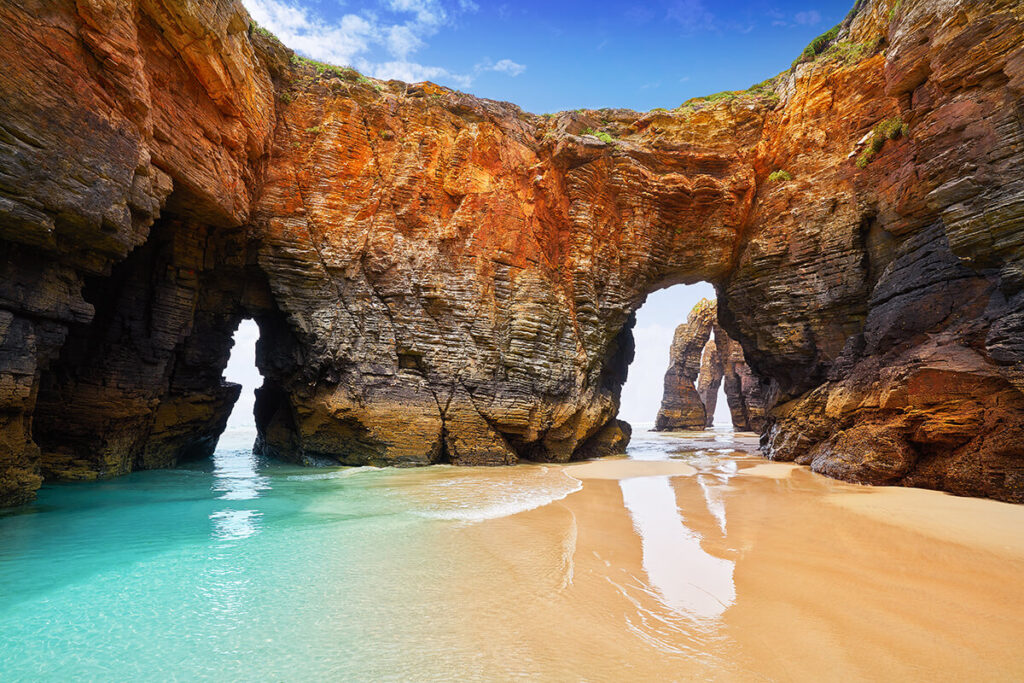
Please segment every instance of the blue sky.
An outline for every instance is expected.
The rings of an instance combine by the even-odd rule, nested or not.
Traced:
[[[573,0],[501,2],[468,0],[242,0],[255,19],[276,33],[287,45],[312,58],[355,67],[372,76],[412,81],[429,80],[489,98],[512,101],[536,113],[578,108],[625,107],[641,110],[676,106],[690,97],[747,87],[785,69],[809,41],[841,20],[852,6],[854,0],[739,0],[727,3],[704,0],[658,0],[647,3]]]

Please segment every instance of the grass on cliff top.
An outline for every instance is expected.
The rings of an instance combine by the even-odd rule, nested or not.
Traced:
[[[291,63],[296,66],[312,68],[318,76],[332,76],[358,83],[373,85],[373,81],[360,73],[352,67],[348,66],[339,66],[307,58],[297,54],[293,54],[291,58]]]
[[[779,102],[779,97],[775,91],[776,86],[784,74],[779,74],[766,80],[751,86],[745,90],[731,91],[725,91],[709,95],[691,98],[678,107],[677,111],[691,112],[698,111],[717,102],[738,99],[758,99],[773,107]]]
[[[837,24],[826,32],[820,35],[811,41],[797,58],[793,62],[791,66],[795,68],[798,64],[814,61],[818,55],[822,54],[838,37],[841,26],[841,24]]]
[[[350,66],[339,66],[315,60],[301,56],[288,49],[276,35],[253,20],[249,25],[249,35],[257,34],[277,44],[292,53],[290,60],[292,65],[296,67],[309,67],[320,77],[336,77],[347,81],[372,87],[379,92],[383,89],[381,85],[368,78]],[[280,99],[286,103],[292,101],[292,97],[289,93],[285,92],[280,94]]]
[[[264,27],[260,26],[255,20],[251,20],[249,26],[249,35],[257,34],[282,47],[285,47],[282,41],[273,33]]]

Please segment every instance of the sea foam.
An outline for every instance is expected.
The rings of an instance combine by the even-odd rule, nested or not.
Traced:
[[[461,474],[435,481],[423,487],[415,496],[420,502],[412,510],[413,514],[430,519],[466,522],[477,522],[509,516],[541,507],[565,498],[582,489],[582,482],[558,469],[545,467],[508,469],[504,472],[482,471],[478,474]]]

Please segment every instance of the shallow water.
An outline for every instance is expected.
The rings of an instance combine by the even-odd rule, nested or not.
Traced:
[[[338,468],[313,470],[260,461],[241,447],[249,438],[227,439],[213,462],[170,471],[140,473],[107,482],[45,487],[34,506],[0,516],[0,680],[155,680],[213,678],[220,680],[505,680],[522,677],[549,680],[742,679],[746,680],[1021,678],[1024,591],[1024,508],[915,491],[870,489],[834,482],[789,465],[767,463],[739,451],[754,440],[722,432],[681,435],[636,434],[630,457],[580,465],[478,469],[441,466],[421,469]]]

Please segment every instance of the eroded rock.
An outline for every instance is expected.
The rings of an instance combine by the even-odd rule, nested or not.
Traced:
[[[702,299],[689,314],[687,322],[676,329],[670,352],[670,365],[665,377],[663,400],[655,424],[655,430],[699,430],[713,425],[719,390],[723,380],[734,429],[760,431],[766,422],[767,412],[771,404],[771,383],[756,377],[745,362],[742,349],[717,322],[717,306],[715,301]]]
[[[1024,501],[1024,350],[1024,229],[1024,21],[1019,3],[1006,0],[959,3],[869,0],[842,26],[842,47],[779,77],[768,90],[646,115],[621,109],[539,116],[435,86],[374,81],[346,71],[291,64],[288,50],[253,31],[239,2],[186,3],[174,0],[109,3],[60,1],[0,4],[0,41],[6,54],[0,89],[0,505],[25,503],[45,476],[87,478],[170,464],[209,453],[237,391],[220,379],[236,321],[250,315],[260,324],[259,448],[301,462],[503,464],[522,458],[562,461],[622,448],[628,433],[615,416],[632,349],[632,315],[651,291],[672,284],[709,280],[718,290],[716,344],[727,394],[735,424],[761,428],[769,457],[806,461],[821,472],[853,480],[915,485]],[[612,135],[612,143],[582,133],[590,127]],[[883,121],[894,134],[874,142]]]

